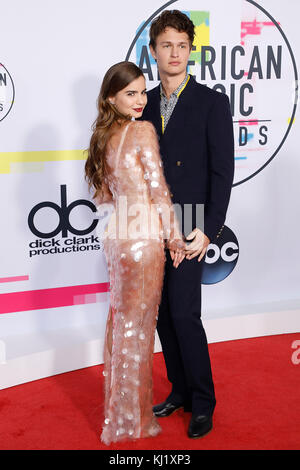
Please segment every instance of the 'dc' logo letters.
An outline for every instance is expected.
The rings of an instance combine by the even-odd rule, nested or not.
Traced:
[[[49,238],[54,237],[61,232],[63,238],[68,237],[68,231],[76,235],[84,235],[89,233],[94,230],[100,220],[94,219],[90,226],[85,229],[77,229],[71,225],[69,218],[71,212],[76,206],[83,205],[89,207],[94,214],[97,210],[94,204],[88,200],[80,199],[77,200],[68,205],[67,202],[66,185],[61,185],[61,205],[48,201],[42,202],[33,207],[30,212],[28,218],[28,224],[32,233],[41,238]],[[34,217],[39,210],[46,207],[50,207],[57,212],[59,219],[59,223],[55,229],[51,232],[46,233],[41,231],[35,226]]]

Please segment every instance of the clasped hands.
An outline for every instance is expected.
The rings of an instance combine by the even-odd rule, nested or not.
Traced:
[[[184,250],[169,250],[171,258],[173,262],[173,267],[177,268],[184,258],[190,260],[198,256],[198,262],[200,262],[203,257],[206,253],[207,248],[210,242],[210,240],[199,228],[195,228],[186,238],[186,240],[192,240],[192,242],[185,244]]]

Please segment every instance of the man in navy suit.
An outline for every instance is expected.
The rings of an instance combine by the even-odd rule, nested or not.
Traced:
[[[157,327],[166,365],[168,378],[172,385],[172,391],[163,403],[154,406],[153,411],[157,417],[166,417],[181,407],[192,413],[187,435],[192,438],[198,438],[208,433],[212,428],[212,418],[216,402],[206,335],[201,320],[201,278],[204,259],[208,245],[216,240],[222,231],[231,192],[234,170],[234,151],[232,119],[228,97],[203,85],[197,83],[193,77],[186,72],[194,36],[194,25],[187,16],[177,10],[164,12],[152,22],[150,30],[150,51],[157,63],[161,81],[160,85],[148,92],[148,102],[142,119],[151,121],[155,127],[160,141],[160,149],[166,179],[170,189],[173,202],[181,207],[193,207],[191,232],[186,235],[186,256],[177,269],[173,265],[174,253],[167,251],[164,283]],[[197,206],[204,205],[204,227],[197,226]]]

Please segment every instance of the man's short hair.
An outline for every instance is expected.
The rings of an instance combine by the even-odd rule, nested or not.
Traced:
[[[165,10],[156,18],[153,21],[150,28],[150,39],[149,44],[155,51],[156,45],[156,40],[159,34],[161,34],[168,27],[176,29],[179,32],[186,32],[189,38],[190,48],[191,48],[194,40],[195,32],[194,25],[192,21],[184,14],[178,10]]]

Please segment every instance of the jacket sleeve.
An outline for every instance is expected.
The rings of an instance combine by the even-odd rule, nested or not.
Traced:
[[[157,135],[154,127],[150,122],[144,121],[136,123],[136,144],[140,154],[140,160],[144,175],[149,191],[150,197],[155,206],[161,220],[165,239],[167,239],[167,247],[173,250],[186,248],[185,246],[173,205],[171,201],[170,192],[163,173],[163,166],[160,155]]]
[[[204,210],[204,232],[212,242],[219,237],[223,229],[230,197],[234,174],[234,143],[232,118],[228,96],[219,92],[209,113],[207,127],[209,170],[209,177],[210,181],[208,198]]]

